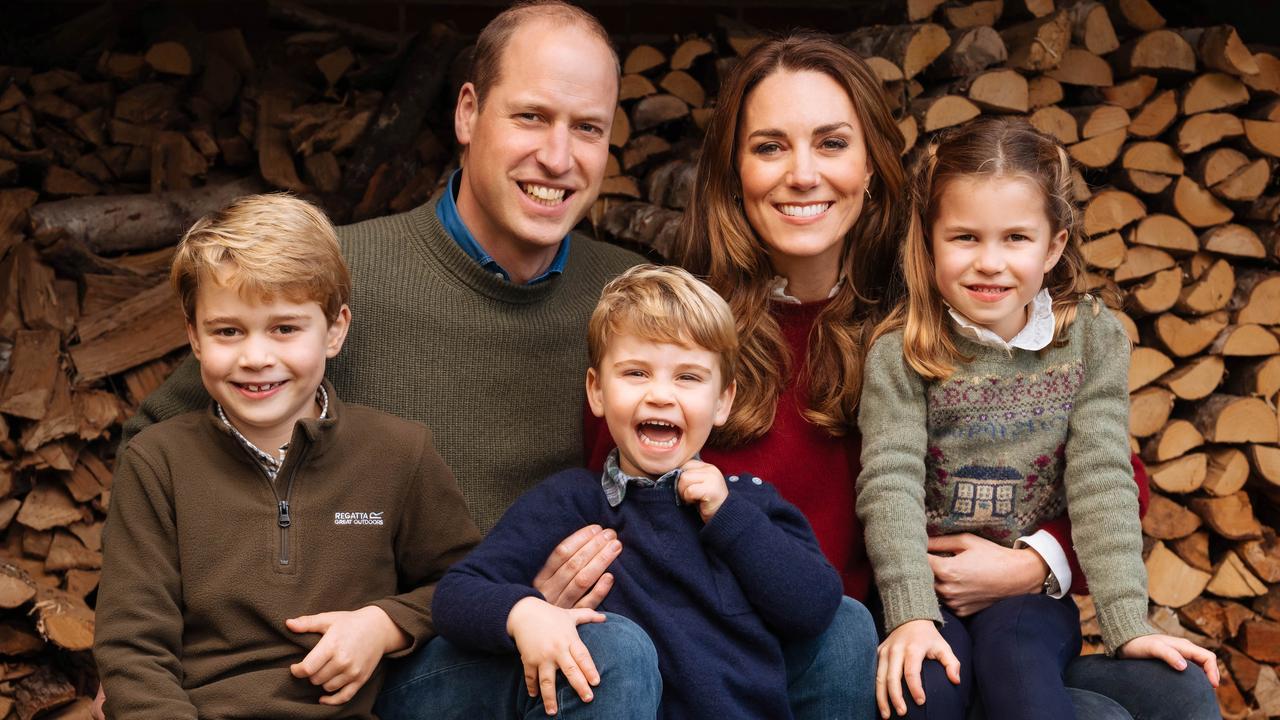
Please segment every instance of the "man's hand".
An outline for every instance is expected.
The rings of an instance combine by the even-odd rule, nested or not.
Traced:
[[[550,603],[558,607],[596,609],[613,585],[613,575],[605,571],[620,554],[622,547],[614,530],[602,528],[598,525],[589,525],[575,532],[558,545],[534,579],[532,584]]]
[[[899,716],[906,716],[907,708],[901,688],[904,680],[916,705],[923,705],[926,700],[921,677],[921,667],[925,659],[935,659],[944,666],[948,679],[954,684],[960,684],[960,663],[932,620],[920,619],[905,622],[893,630],[878,647],[875,691],[878,709],[882,718],[890,718],[890,705]]]
[[[695,459],[691,459],[683,465],[678,481],[678,495],[686,503],[697,504],[699,513],[704,523],[710,522],[728,496],[728,489],[722,473],[716,466]]]
[[[1152,658],[1164,661],[1176,670],[1181,671],[1186,668],[1188,659],[1202,667],[1209,681],[1214,688],[1219,687],[1220,677],[1216,656],[1211,652],[1185,639],[1161,634],[1152,634],[1132,639],[1119,648],[1116,655],[1125,658]]]
[[[935,590],[943,604],[959,617],[972,615],[1007,597],[1039,593],[1050,569],[1037,552],[1029,548],[1011,549],[969,533],[929,537],[928,544],[928,560],[935,578]],[[951,553],[950,557],[934,553]]]
[[[287,619],[286,626],[295,633],[322,633],[321,639],[302,661],[289,666],[291,673],[298,678],[309,678],[312,684],[321,686],[330,694],[320,698],[320,704],[339,705],[348,702],[370,677],[383,655],[409,646],[410,640],[380,607],[367,606],[355,611],[332,612]]]
[[[558,669],[584,702],[590,702],[593,697],[592,687],[599,684],[600,676],[588,651],[578,635],[577,626],[582,623],[605,622],[606,616],[591,609],[562,609],[535,597],[527,597],[516,603],[508,615],[507,629],[520,652],[527,692],[531,698],[541,694],[547,715],[555,715],[558,710],[556,700],[556,675]]]

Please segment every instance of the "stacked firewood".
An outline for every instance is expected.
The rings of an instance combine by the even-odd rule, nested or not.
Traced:
[[[51,31],[37,42],[47,59],[0,67],[0,533],[0,718],[83,717],[96,680],[89,656],[103,525],[119,425],[186,354],[182,316],[164,281],[173,245],[188,222],[238,194],[277,187],[303,194],[343,223],[407,209],[429,199],[453,162],[451,105],[470,55],[461,36],[442,25],[399,37],[273,0],[264,29],[201,32],[177,15],[142,24],[156,31],[115,35],[133,21],[108,5]],[[868,58],[898,116],[908,159],[937,131],[986,113],[1019,114],[1063,141],[1082,168],[1075,185],[1089,239],[1084,248],[1093,288],[1119,290],[1133,342],[1131,443],[1152,468],[1153,500],[1144,526],[1154,621],[1167,632],[1191,637],[1216,649],[1228,678],[1218,695],[1227,718],[1280,716],[1280,548],[1274,530],[1280,511],[1280,184],[1274,171],[1280,152],[1280,62],[1276,51],[1246,47],[1232,28],[1170,29],[1149,1],[991,0],[903,0],[899,25],[845,29],[839,39]],[[587,222],[602,238],[666,257],[694,183],[698,148],[721,79],[764,33],[724,17],[702,33],[624,47],[621,104],[613,126],[608,178]],[[1088,598],[1081,598],[1086,635],[1098,634]]]

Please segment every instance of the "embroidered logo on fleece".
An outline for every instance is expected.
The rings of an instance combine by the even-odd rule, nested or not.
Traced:
[[[381,526],[384,524],[383,517],[383,511],[377,512],[335,512],[334,525],[372,525]]]

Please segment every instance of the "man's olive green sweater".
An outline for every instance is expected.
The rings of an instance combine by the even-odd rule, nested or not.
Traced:
[[[628,251],[578,235],[572,236],[567,264],[561,275],[533,285],[515,285],[479,267],[446,232],[434,212],[438,198],[411,211],[339,228],[340,241],[353,278],[352,327],[343,351],[328,364],[327,374],[343,398],[425,424],[432,429],[437,449],[454,472],[478,527],[486,533],[517,496],[557,470],[582,465],[582,413],[587,362],[586,325],[604,283],[643,259]],[[151,423],[207,404],[196,361],[189,359],[150,397],[125,427],[124,439]]]
[[[330,391],[329,417],[296,424],[285,461],[273,483],[210,406],[154,425],[137,435],[118,459],[103,547],[105,561],[98,595],[95,658],[105,688],[107,717],[122,720],[161,720],[254,718],[371,720],[385,665],[381,662],[368,682],[343,706],[319,704],[325,690],[289,672],[319,641],[321,634],[290,632],[286,618],[377,606],[412,640],[403,656],[435,634],[430,609],[437,581],[480,540],[457,487],[424,426],[359,406],[345,405]]]
[[[863,442],[856,508],[866,530],[866,543],[885,608],[885,625],[889,630],[912,619],[941,619],[926,553],[926,535],[973,532],[1006,545],[1066,510],[1072,523],[1072,539],[1096,603],[1104,642],[1110,652],[1134,637],[1153,632],[1147,624],[1146,572],[1141,559],[1141,532],[1128,443],[1128,340],[1114,315],[1089,299],[1081,302],[1064,344],[1036,352],[993,348],[953,335],[961,352],[972,357],[944,381],[926,382],[904,360],[901,329],[877,339],[867,357],[859,421]]]

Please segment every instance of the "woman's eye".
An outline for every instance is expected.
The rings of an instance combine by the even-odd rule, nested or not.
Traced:
[[[841,150],[848,147],[848,142],[840,138],[828,138],[823,141],[821,146],[825,149],[834,150]]]
[[[777,143],[769,142],[757,146],[755,150],[756,154],[765,155],[775,154],[781,151],[781,146]]]

